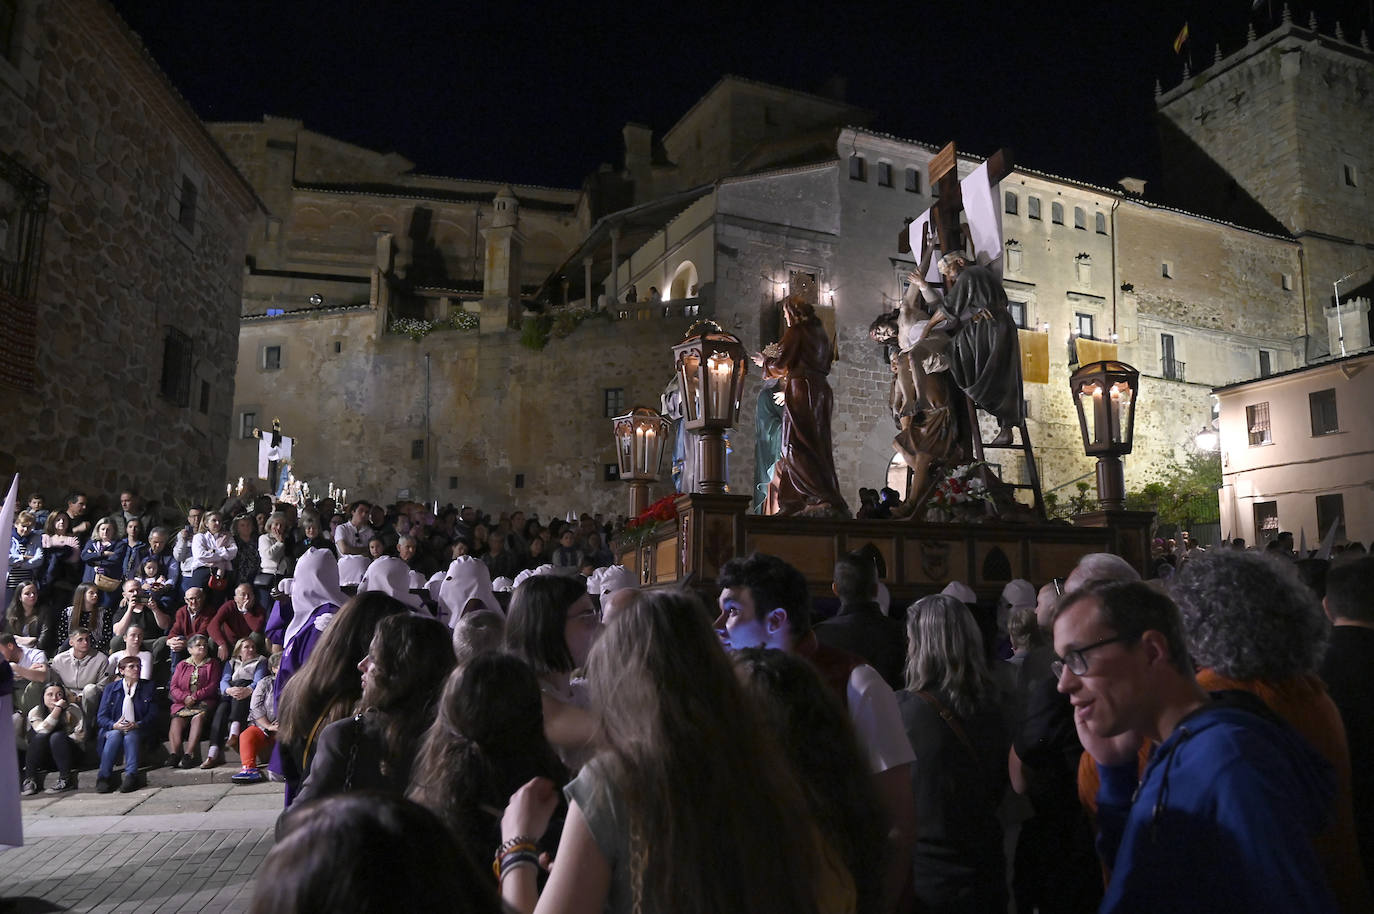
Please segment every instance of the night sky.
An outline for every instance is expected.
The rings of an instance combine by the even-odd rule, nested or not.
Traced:
[[[168,4],[163,0],[115,0],[115,5],[198,114],[205,120],[260,120],[264,113],[299,118],[311,129],[371,148],[403,154],[423,173],[573,187],[602,162],[620,163],[620,127],[627,121],[646,123],[660,136],[725,73],[815,92],[833,75],[847,79],[847,100],[875,112],[874,129],[937,145],[950,140],[978,155],[1009,145],[1023,166],[1104,185],[1126,175],[1153,177],[1158,173],[1152,91],[1157,78],[1166,90],[1179,83],[1183,59],[1191,53],[1194,73],[1210,64],[1217,42],[1226,54],[1242,45],[1249,21],[1262,33],[1278,18],[1282,2],[1239,0],[1124,2],[1029,4],[974,1],[896,4],[739,2],[722,12],[707,4],[477,3],[215,0]],[[1294,20],[1304,25],[1311,9],[1327,34],[1339,17],[1350,41],[1370,24],[1374,0],[1292,4]],[[1192,39],[1181,56],[1170,45],[1186,20]]]

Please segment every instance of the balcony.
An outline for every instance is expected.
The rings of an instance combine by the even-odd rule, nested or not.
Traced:
[[[1186,366],[1185,362],[1169,357],[1161,358],[1161,375],[1164,379],[1182,382],[1187,380],[1185,372]]]
[[[611,306],[611,314],[614,320],[646,320],[684,318],[694,321],[711,315],[714,311],[704,296],[666,301],[623,303]]]

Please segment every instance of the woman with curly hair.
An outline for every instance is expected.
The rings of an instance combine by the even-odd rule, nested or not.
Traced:
[[[300,801],[355,790],[377,790],[402,795],[410,780],[410,773],[420,739],[435,715],[440,689],[455,662],[448,630],[438,620],[405,612],[380,619],[366,656],[356,665],[361,674],[362,692],[355,715],[332,723],[321,732],[312,765],[298,797]]]
[[[435,812],[448,825],[474,860],[488,861],[501,843],[500,814],[512,793],[534,777],[548,778],[561,789],[570,776],[544,735],[540,688],[532,669],[515,657],[497,653],[479,654],[450,675],[439,704],[438,716],[427,732],[414,767],[408,797]]]
[[[1314,593],[1301,581],[1292,562],[1266,553],[1217,550],[1191,556],[1170,582],[1169,591],[1181,611],[1199,682],[1209,692],[1236,689],[1253,693],[1311,743],[1335,768],[1338,786],[1333,824],[1313,840],[1334,891],[1344,911],[1364,911],[1374,909],[1359,854],[1354,830],[1349,750],[1340,714],[1317,673],[1329,639],[1330,625]]]
[[[824,850],[835,853],[855,886],[858,914],[881,911],[887,844],[883,823],[886,817],[848,713],[834,691],[827,688],[813,666],[804,659],[782,651],[748,647],[731,655],[744,690],[754,699],[790,761],[809,810],[826,843]]]
[[[917,833],[912,885],[922,911],[960,914],[1008,908],[1002,828],[997,812],[1008,785],[1007,758],[1011,740],[996,685],[986,665],[983,641],[977,623],[965,604],[950,595],[936,594],[917,601],[907,611],[908,656],[905,689],[896,693],[903,723],[917,760],[912,767],[912,789],[917,812]]]
[[[672,911],[676,914],[711,914],[748,911],[752,914],[808,914],[818,911],[816,831],[785,757],[736,677],[699,603],[683,593],[640,594],[635,604],[619,612],[590,653],[588,677],[597,714],[600,752],[564,790],[570,804],[555,866],[541,897],[536,884],[534,849],[559,801],[556,789],[545,779],[532,780],[514,794],[502,820],[503,852],[497,859],[503,898],[517,911]]]

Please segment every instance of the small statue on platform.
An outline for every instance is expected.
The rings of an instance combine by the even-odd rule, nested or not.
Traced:
[[[827,379],[835,353],[830,337],[811,304],[794,294],[784,301],[783,312],[787,327],[774,357],[759,351],[753,359],[763,370],[764,378],[777,378],[784,399],[779,456],[768,489],[765,512],[771,514],[831,517],[848,517],[850,512],[840,490],[834,464],[831,425],[834,398]]]
[[[756,402],[755,426],[755,471],[752,509],[757,514],[765,513],[768,489],[773,477],[773,470],[780,453],[784,395],[779,388],[779,380],[775,378],[765,378]],[[777,344],[773,343],[763,349],[765,356],[778,354]]]

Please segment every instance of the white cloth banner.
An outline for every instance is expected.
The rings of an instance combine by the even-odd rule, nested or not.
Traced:
[[[269,463],[274,460],[281,461],[289,461],[292,454],[293,438],[282,436],[280,446],[274,447],[270,444],[272,436],[270,432],[265,432],[260,439],[258,461],[258,476],[262,479],[269,479]]]
[[[909,225],[909,244],[913,256],[919,265],[922,255],[923,243],[928,243],[933,250],[925,278],[928,283],[938,283],[942,282],[938,269],[938,265],[941,254],[936,237],[930,224],[931,210],[928,209]]]
[[[964,211],[972,236],[977,262],[983,266],[1002,257],[1002,233],[995,191],[988,179],[988,165],[986,161],[960,182]]]

